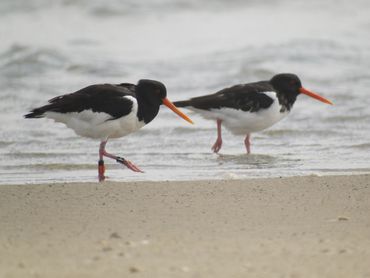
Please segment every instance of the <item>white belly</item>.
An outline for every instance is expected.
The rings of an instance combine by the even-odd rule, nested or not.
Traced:
[[[117,138],[125,136],[140,129],[145,125],[144,121],[139,121],[137,117],[137,104],[135,100],[131,113],[118,119],[112,120],[109,114],[102,112],[94,112],[91,110],[87,110],[80,112],[65,113],[51,112],[46,112],[45,115],[48,118],[53,119],[57,122],[63,123],[68,127],[75,131],[76,134],[85,137],[103,140],[110,138]]]

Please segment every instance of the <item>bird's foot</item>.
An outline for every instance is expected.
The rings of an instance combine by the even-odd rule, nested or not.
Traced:
[[[212,149],[214,153],[218,153],[222,146],[222,139],[220,139],[218,138],[214,144],[211,149]]]
[[[99,182],[101,182],[105,180],[105,174],[104,176],[105,171],[105,167],[104,162],[101,158],[101,160],[99,160],[98,165],[98,174]]]
[[[131,162],[130,161],[125,159],[121,157],[117,157],[116,160],[119,163],[124,165],[131,170],[135,172],[139,172],[144,173],[144,172]]]

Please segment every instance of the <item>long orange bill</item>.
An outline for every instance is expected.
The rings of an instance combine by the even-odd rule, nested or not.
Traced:
[[[299,90],[300,93],[307,95],[320,101],[328,104],[333,105],[333,103],[327,99],[321,96],[306,89],[302,87]]]
[[[194,124],[192,120],[186,115],[177,108],[169,99],[165,98],[163,100],[163,104],[165,105],[185,120],[192,124]]]

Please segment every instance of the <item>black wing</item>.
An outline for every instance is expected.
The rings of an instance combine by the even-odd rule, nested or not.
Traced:
[[[227,108],[232,108],[245,111],[255,112],[263,108],[268,108],[273,102],[272,98],[263,92],[275,91],[268,81],[262,81],[253,83],[237,85],[222,90],[214,94],[193,98],[187,101],[174,102],[175,106],[181,107],[192,106],[192,107],[204,110]]]
[[[25,115],[26,118],[41,118],[45,112],[57,112],[61,113],[78,112],[85,110],[91,110],[94,112],[103,112],[112,116],[112,119],[117,119],[130,113],[133,105],[132,100],[123,97],[128,96],[136,97],[135,90],[136,86],[133,84],[123,83],[118,85],[108,84],[91,85],[73,93],[59,96],[49,100],[49,104],[32,110],[29,114]]]

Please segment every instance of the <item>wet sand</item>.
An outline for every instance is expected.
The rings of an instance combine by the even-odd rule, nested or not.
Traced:
[[[349,175],[345,176],[315,177],[317,176],[267,179],[175,182],[95,183],[48,184],[38,185],[0,185],[0,277],[211,277],[370,277],[370,175]]]

